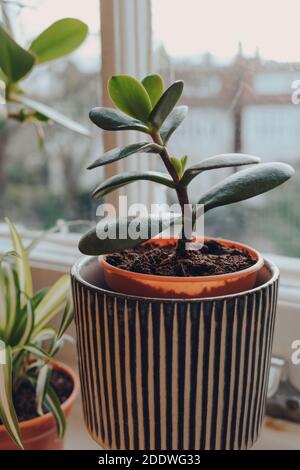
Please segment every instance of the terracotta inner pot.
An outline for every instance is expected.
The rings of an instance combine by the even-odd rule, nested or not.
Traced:
[[[258,272],[263,267],[263,259],[259,252],[248,246],[234,241],[219,239],[214,239],[224,245],[239,249],[249,254],[251,258],[256,260],[255,264],[248,268],[237,272],[219,275],[182,277],[164,276],[151,275],[133,272],[124,270],[110,264],[106,260],[106,256],[99,257],[104,273],[104,278],[109,288],[113,291],[138,296],[158,298],[170,298],[179,299],[213,297],[242,292],[251,289],[255,284]],[[157,238],[144,243],[152,243],[158,246],[164,246],[176,243],[176,239],[172,238],[168,239],[163,239]],[[205,240],[214,238],[206,236]]]
[[[21,436],[23,445],[25,450],[63,450],[64,446],[63,440],[58,438],[55,419],[51,413],[46,413],[46,414],[20,423]],[[77,377],[73,370],[65,365],[60,363],[55,363],[54,368],[63,372],[71,378],[73,382],[73,391],[66,401],[62,405],[62,410],[67,418],[70,414],[79,391],[79,382]],[[6,431],[2,424],[0,427],[0,450],[19,450]]]

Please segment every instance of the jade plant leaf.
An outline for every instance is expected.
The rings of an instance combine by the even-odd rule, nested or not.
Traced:
[[[143,85],[136,79],[128,75],[117,75],[119,76],[114,76],[109,80],[108,87],[109,94],[112,100],[117,107],[126,114],[143,122],[147,123],[152,107],[149,95]]]
[[[280,185],[293,176],[294,170],[290,165],[283,163],[276,162],[261,164],[245,170],[236,173],[225,179],[213,187],[203,195],[201,197],[197,203],[204,204],[206,212],[211,209],[216,207],[230,204],[251,198],[268,191]]]
[[[176,81],[165,91],[153,109],[148,119],[155,129],[160,129],[162,125],[175,106],[177,102],[181,96],[183,89],[184,85],[183,81]]]
[[[90,133],[88,129],[69,118],[65,116],[57,111],[42,103],[36,101],[24,95],[20,94],[15,94],[10,97],[14,102],[22,104],[32,109],[45,116],[51,120],[68,129],[72,131],[76,132],[85,136],[90,136]]]
[[[182,105],[174,108],[166,119],[160,130],[160,134],[162,139],[165,145],[167,143],[173,133],[181,123],[182,123],[186,116],[188,112],[188,107],[184,105]]]
[[[163,148],[157,144],[146,142],[141,142],[143,143],[133,144],[129,145],[123,148],[116,148],[109,151],[105,153],[93,163],[87,169],[93,169],[122,159],[128,156],[132,155],[136,153],[160,153]]]
[[[145,124],[138,120],[130,118],[125,115],[117,110],[112,108],[100,107],[95,107],[90,111],[89,116],[92,122],[99,127],[104,130],[116,131],[129,130],[134,130],[143,132],[149,134],[149,128]]]
[[[34,65],[35,61],[35,57],[31,52],[27,51],[14,41],[14,39],[8,34],[4,28],[0,24],[0,66],[5,75],[6,79],[8,83],[14,83],[18,81],[22,78],[31,70]]]
[[[174,184],[172,178],[168,174],[152,171],[148,171],[144,172],[131,172],[115,175],[101,183],[93,192],[93,198],[98,199],[122,187],[131,183],[139,180],[143,180],[152,181],[169,187],[174,189]]]
[[[83,254],[90,255],[98,255],[118,252],[127,248],[132,248],[149,239],[154,237],[168,228],[181,219],[181,215],[172,213],[164,215],[158,214],[150,214],[146,217],[142,217],[134,218],[135,217],[122,218],[115,220],[109,220],[107,223],[99,222],[96,227],[87,232],[80,240],[79,245],[79,249]],[[134,238],[130,236],[130,225],[132,224],[138,228],[139,236]],[[113,236],[106,236],[110,234]]]
[[[74,18],[64,18],[54,23],[45,30],[35,39],[33,41],[29,49],[36,57],[39,64],[53,60],[69,54],[78,48],[86,38],[88,32],[88,28],[86,24],[79,20]]]
[[[247,165],[256,164],[260,163],[260,158],[250,155],[244,154],[234,153],[232,154],[222,154],[207,158],[208,159],[203,160],[197,164],[188,168],[185,172],[182,183],[187,185],[191,182],[193,178],[197,176],[198,174],[208,170]]]
[[[183,172],[181,160],[175,157],[171,157],[170,160],[172,164],[174,169],[175,169],[177,176],[181,179]]]
[[[146,90],[149,96],[152,106],[155,106],[158,101],[162,95],[163,93],[164,88],[164,84],[163,80],[161,76],[156,74],[152,74],[147,76],[142,80],[142,84]]]

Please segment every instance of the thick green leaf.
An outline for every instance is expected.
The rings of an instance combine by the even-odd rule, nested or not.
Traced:
[[[178,221],[181,221],[181,214],[169,214],[165,215],[159,214],[150,214],[146,217],[135,217],[121,218],[117,220],[110,220],[106,222],[100,221],[95,228],[92,229],[81,238],[79,244],[79,249],[83,254],[90,255],[98,255],[118,252],[127,248],[132,248],[149,239],[154,237],[168,228]],[[136,237],[132,237],[130,227],[137,228],[140,235]]]
[[[184,105],[180,106],[175,107],[166,119],[163,125],[160,130],[160,134],[162,139],[165,145],[167,143],[173,133],[181,123],[182,123],[186,116],[188,112],[188,107]]]
[[[22,298],[21,306],[27,303],[27,299],[32,297],[33,293],[32,280],[31,271],[28,256],[21,239],[16,230],[14,226],[9,220],[10,219],[5,219],[9,227],[10,231],[10,235],[12,242],[14,250],[18,255],[16,258],[16,271],[17,271],[19,287],[22,293],[23,293]]]
[[[156,74],[152,74],[147,76],[142,80],[142,83],[148,94],[152,105],[154,107],[162,95],[163,93],[164,88],[164,84],[163,80],[161,76]]]
[[[143,122],[147,123],[152,107],[150,99],[147,92],[142,84],[136,78],[127,75],[112,76],[108,83],[108,89],[110,97],[116,106],[122,111],[132,117],[140,120]]]
[[[132,144],[122,148],[116,148],[109,151],[105,153],[92,164],[87,169],[93,169],[122,159],[128,156],[132,155],[136,153],[159,153],[162,151],[162,147],[154,143],[143,142],[136,144]]]
[[[258,164],[261,160],[258,157],[246,154],[233,153],[231,154],[222,154],[210,157],[187,169],[182,180],[183,184],[189,184],[192,179],[198,175],[198,174],[208,170],[224,168],[229,167],[234,167],[254,164]]]
[[[290,178],[294,173],[294,169],[289,165],[282,163],[270,163],[260,164],[248,169],[236,173],[225,179],[213,187],[199,199],[199,204],[205,204],[205,212],[215,207],[226,205],[241,201],[258,195],[268,191],[283,183]]]
[[[116,131],[125,130],[134,130],[142,132],[149,134],[149,128],[140,121],[135,119],[129,118],[125,115],[117,110],[112,108],[100,107],[96,107],[91,110],[89,114],[91,121],[99,127],[104,130]]]
[[[22,78],[31,70],[35,63],[35,59],[32,53],[24,49],[16,43],[0,24],[0,66],[6,77],[8,83],[14,83],[18,81]]]
[[[69,54],[78,48],[86,38],[88,31],[87,25],[78,19],[70,18],[64,18],[54,23],[39,35],[32,43],[29,49],[37,58],[38,63],[42,63],[50,61]]]
[[[24,95],[20,94],[15,94],[10,97],[12,101],[26,106],[46,116],[51,120],[64,127],[70,130],[85,136],[90,136],[90,133],[88,129],[69,118],[60,113],[46,105],[36,101]]]
[[[4,343],[2,343],[0,352],[1,356],[0,367],[0,417],[4,425],[6,430],[16,444],[19,448],[23,449],[18,421],[13,402],[12,395],[12,358],[11,349],[8,345],[6,348]]]
[[[160,129],[162,125],[173,109],[181,96],[183,89],[184,85],[183,81],[176,81],[166,90],[157,103],[153,109],[148,119],[155,129]]]
[[[132,172],[119,174],[112,177],[106,180],[97,187],[93,193],[93,199],[99,199],[107,194],[133,182],[140,180],[146,180],[155,182],[169,187],[174,189],[174,184],[172,178],[168,174],[152,171],[148,171],[144,172]]]
[[[182,167],[181,160],[175,157],[171,157],[170,159],[173,166],[179,179],[181,179],[182,175],[183,175],[183,171]]]
[[[182,171],[184,172],[185,169],[188,161],[188,156],[186,155],[182,157],[181,160]]]
[[[61,439],[64,437],[66,426],[66,420],[59,400],[54,389],[50,386],[49,385],[45,398],[45,402],[46,406],[50,412],[52,412],[56,421],[58,437]]]

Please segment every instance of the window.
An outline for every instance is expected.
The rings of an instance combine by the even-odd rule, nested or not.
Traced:
[[[89,0],[88,4],[71,0],[25,0],[21,2],[12,2],[8,1],[0,2],[4,20],[10,27],[17,41],[25,47],[36,36],[53,22],[64,17],[79,18],[89,26],[89,36],[80,48],[71,55],[38,67],[23,84],[30,96],[48,105],[89,128],[93,137],[87,138],[57,125],[44,126],[45,140],[41,149],[35,127],[31,124],[21,125],[10,121],[0,132],[0,221],[5,216],[27,227],[38,229],[51,227],[59,219],[90,219],[95,215],[91,213],[90,192],[95,176],[99,181],[99,176],[83,171],[91,160],[102,148],[102,134],[90,124],[88,117],[89,110],[98,104],[101,87],[100,60],[100,9],[98,0]]]
[[[292,103],[293,82],[300,79],[300,56],[297,37],[300,4],[295,0],[265,1],[254,0],[243,2],[236,0],[217,1],[191,0],[152,0],[153,54],[156,68],[168,82],[177,78],[185,81],[184,103],[189,105],[190,111],[188,117],[170,142],[173,153],[179,156],[188,153],[191,163],[218,153],[241,152],[259,155],[264,162],[280,160],[290,163],[296,168],[296,174],[292,181],[273,192],[250,201],[213,211],[205,217],[206,233],[240,240],[258,247],[261,251],[300,257],[300,211],[298,201],[300,154],[300,106]],[[198,194],[233,170],[206,173],[194,182],[192,189],[192,197],[195,201]]]

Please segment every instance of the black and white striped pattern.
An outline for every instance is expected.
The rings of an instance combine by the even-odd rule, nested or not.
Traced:
[[[228,449],[243,449],[251,447],[259,435],[264,413],[277,298],[278,273],[263,286],[245,294],[213,299],[174,301],[128,297],[90,286],[73,275],[72,280],[76,314],[77,340],[85,422],[92,437],[105,449],[175,450]]]

